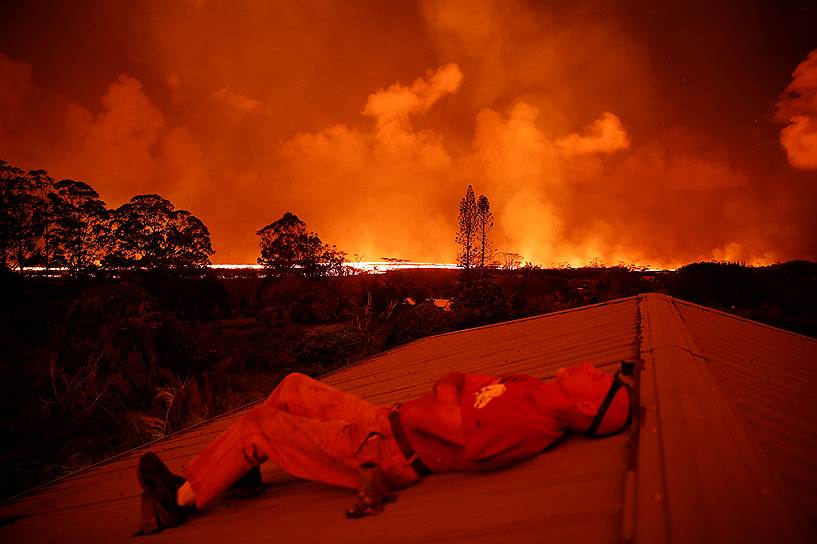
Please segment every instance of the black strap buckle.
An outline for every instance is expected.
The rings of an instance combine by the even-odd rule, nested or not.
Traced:
[[[621,376],[633,376],[635,369],[635,363],[631,361],[621,361],[621,369],[615,373],[613,382],[591,423],[587,431],[588,435],[594,438],[599,438],[613,435],[622,431],[628,427],[632,418],[632,410],[628,408],[628,416],[624,425],[619,429],[615,431],[603,434],[597,434],[598,429],[620,388],[624,387],[627,391],[629,402],[632,402],[633,395],[632,386],[621,378]]]
[[[399,414],[400,403],[396,403],[393,407],[388,416],[392,429],[393,436],[399,448],[410,465],[421,478],[430,475],[432,472],[421,460],[414,451],[403,429]]]

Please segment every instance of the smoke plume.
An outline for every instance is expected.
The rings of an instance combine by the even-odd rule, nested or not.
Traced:
[[[817,169],[817,50],[813,50],[809,55],[793,72],[791,82],[786,88],[778,103],[776,118],[781,122],[788,125],[781,130],[780,141],[785,150],[791,165],[796,168],[807,170]]]

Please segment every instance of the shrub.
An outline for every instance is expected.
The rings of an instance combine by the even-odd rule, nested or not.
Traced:
[[[470,327],[493,323],[508,319],[510,315],[510,305],[501,287],[494,283],[487,281],[482,281],[466,286],[455,299],[453,307],[457,317],[458,327]]]
[[[321,329],[310,332],[293,348],[293,355],[295,363],[301,367],[305,373],[321,373],[349,362],[365,353],[367,345],[367,338],[364,332],[350,325],[341,325]]]
[[[445,312],[430,303],[422,303],[404,309],[394,318],[386,336],[385,347],[391,347],[403,344],[416,339],[446,332],[452,330],[452,321],[450,312]]]

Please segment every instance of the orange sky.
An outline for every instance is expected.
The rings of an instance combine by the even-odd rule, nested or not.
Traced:
[[[93,185],[111,207],[138,193],[156,192],[197,215],[210,227],[218,263],[253,263],[258,254],[255,231],[292,210],[325,240],[368,261],[387,257],[452,262],[458,205],[468,183],[491,199],[495,217],[495,247],[543,264],[601,262],[672,266],[698,260],[723,259],[762,263],[817,256],[817,51],[817,9],[808,2],[746,2],[738,11],[725,2],[419,2],[243,2],[204,0],[181,2],[13,2],[0,6],[6,32],[0,33],[0,159],[25,168],[46,168],[54,177],[80,179]]]

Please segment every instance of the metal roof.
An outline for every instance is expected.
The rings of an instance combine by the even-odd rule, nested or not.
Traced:
[[[354,497],[350,491],[293,479],[264,466],[264,479],[275,484],[257,499],[224,501],[180,527],[151,537],[152,542],[205,540],[218,541],[379,542],[514,542],[727,541],[808,541],[817,534],[812,517],[817,479],[809,459],[814,450],[817,341],[656,294],[651,294],[419,340],[325,376],[325,382],[385,405],[426,392],[436,378],[452,370],[501,374],[528,373],[546,380],[560,367],[588,360],[609,371],[622,359],[642,359],[640,432],[596,440],[571,436],[530,461],[491,474],[438,474],[399,494],[399,500],[379,516],[349,522],[342,514]],[[126,541],[138,525],[139,507],[135,463],[146,448],[158,452],[176,472],[241,413],[237,411],[60,481],[42,491],[0,507],[2,542]]]
[[[712,372],[713,378],[740,416],[748,434],[783,485],[791,507],[799,509],[807,518],[812,530],[817,531],[817,387],[817,342],[813,339],[769,327],[758,327],[756,323],[708,308],[674,299],[673,304],[694,342],[690,347]]]

